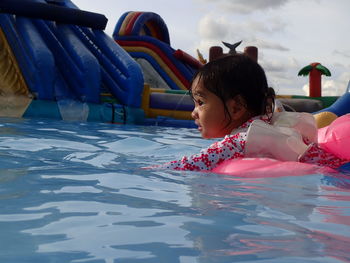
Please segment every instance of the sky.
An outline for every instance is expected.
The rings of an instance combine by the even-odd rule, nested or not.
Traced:
[[[229,51],[221,42],[235,43],[242,40],[242,44],[236,50],[241,51],[247,46],[255,46],[259,49],[258,61],[265,70],[269,83],[279,95],[308,95],[308,77],[302,77],[297,75],[300,69],[313,62],[319,62],[331,71],[332,77],[322,76],[322,96],[339,96],[345,92],[350,79],[350,0],[344,0],[230,0],[179,0],[175,1],[153,0],[71,0],[82,10],[104,14],[108,19],[106,33],[111,36],[118,19],[127,11],[141,11],[154,12],[161,16],[168,28],[171,44],[174,49],[180,49],[197,58],[197,48],[207,60],[210,46],[221,46],[225,53]]]

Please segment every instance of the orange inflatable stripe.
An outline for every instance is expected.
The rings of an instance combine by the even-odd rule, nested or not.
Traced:
[[[197,68],[197,69],[202,67],[204,65],[199,61],[197,60],[193,57],[187,53],[182,50],[178,49],[174,52],[174,57],[185,62],[193,67]]]
[[[126,27],[125,31],[125,35],[131,35],[132,30],[134,26],[135,22],[137,19],[142,13],[143,12],[134,12],[134,14],[132,18],[130,20],[127,26]]]
[[[130,21],[134,16],[136,12],[130,12],[124,19],[119,31],[119,34],[120,36],[124,36],[126,33],[126,29],[130,22]]]
[[[189,85],[189,81],[185,79],[181,73],[176,67],[165,55],[159,48],[154,45],[147,42],[141,41],[129,41],[117,40],[117,43],[124,47],[125,46],[141,47],[145,47],[150,50],[157,54],[158,58],[159,57],[164,61],[168,68],[170,68],[181,82],[185,88],[185,89],[189,89],[187,88]]]
[[[176,84],[178,86],[182,89],[184,90],[188,90],[187,89],[184,85],[172,71],[163,61],[158,55],[157,53],[156,53],[152,50],[148,48],[144,47],[127,46],[123,46],[124,49],[128,52],[140,52],[144,53],[149,54],[156,60],[163,69]]]
[[[134,27],[136,20],[145,12],[129,12],[129,13],[124,19],[118,33],[119,36],[132,35],[132,31]],[[153,21],[148,21],[144,24],[150,32],[151,36],[157,39],[162,40],[162,35],[159,30],[157,23]],[[142,31],[137,33],[139,34],[137,35],[142,35]],[[144,34],[146,34],[145,31]]]

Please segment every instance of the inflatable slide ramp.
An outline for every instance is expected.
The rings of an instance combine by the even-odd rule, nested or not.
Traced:
[[[35,111],[39,111],[38,102],[43,101],[44,108],[48,106],[48,101],[52,102],[57,107],[52,111],[57,111],[58,102],[70,100],[74,102],[100,104],[104,102],[104,97],[109,96],[118,104],[129,107],[139,108],[141,104],[141,96],[143,89],[143,75],[140,67],[123,48],[103,32],[108,20],[103,15],[79,10],[70,0],[2,0],[0,4],[1,11],[0,16],[0,23],[2,47],[2,54],[11,59],[12,71],[17,73],[15,79],[22,84],[13,85],[11,93],[18,95],[19,85],[21,86],[21,96],[35,99],[30,103],[27,111],[34,112],[29,107],[36,107]],[[4,71],[7,67],[2,65],[0,75],[4,75]],[[1,87],[1,95],[10,94]]]

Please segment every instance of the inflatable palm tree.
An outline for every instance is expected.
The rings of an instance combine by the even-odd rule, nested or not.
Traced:
[[[315,63],[311,63],[310,65],[304,67],[299,71],[298,76],[305,76],[309,75],[309,89],[310,93],[309,96],[312,97],[321,97],[321,75],[331,76],[331,72],[325,67],[316,61]]]

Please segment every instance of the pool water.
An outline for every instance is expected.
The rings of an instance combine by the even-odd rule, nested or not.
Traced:
[[[128,126],[96,123],[79,123],[44,120],[0,119],[0,230],[0,262],[107,262],[277,262],[350,262],[350,181],[347,176],[315,174],[299,177],[280,176],[276,177],[245,178],[208,173],[161,170],[146,170],[140,168],[176,159],[184,154],[195,153],[212,142],[200,138],[196,130],[179,128]]]

